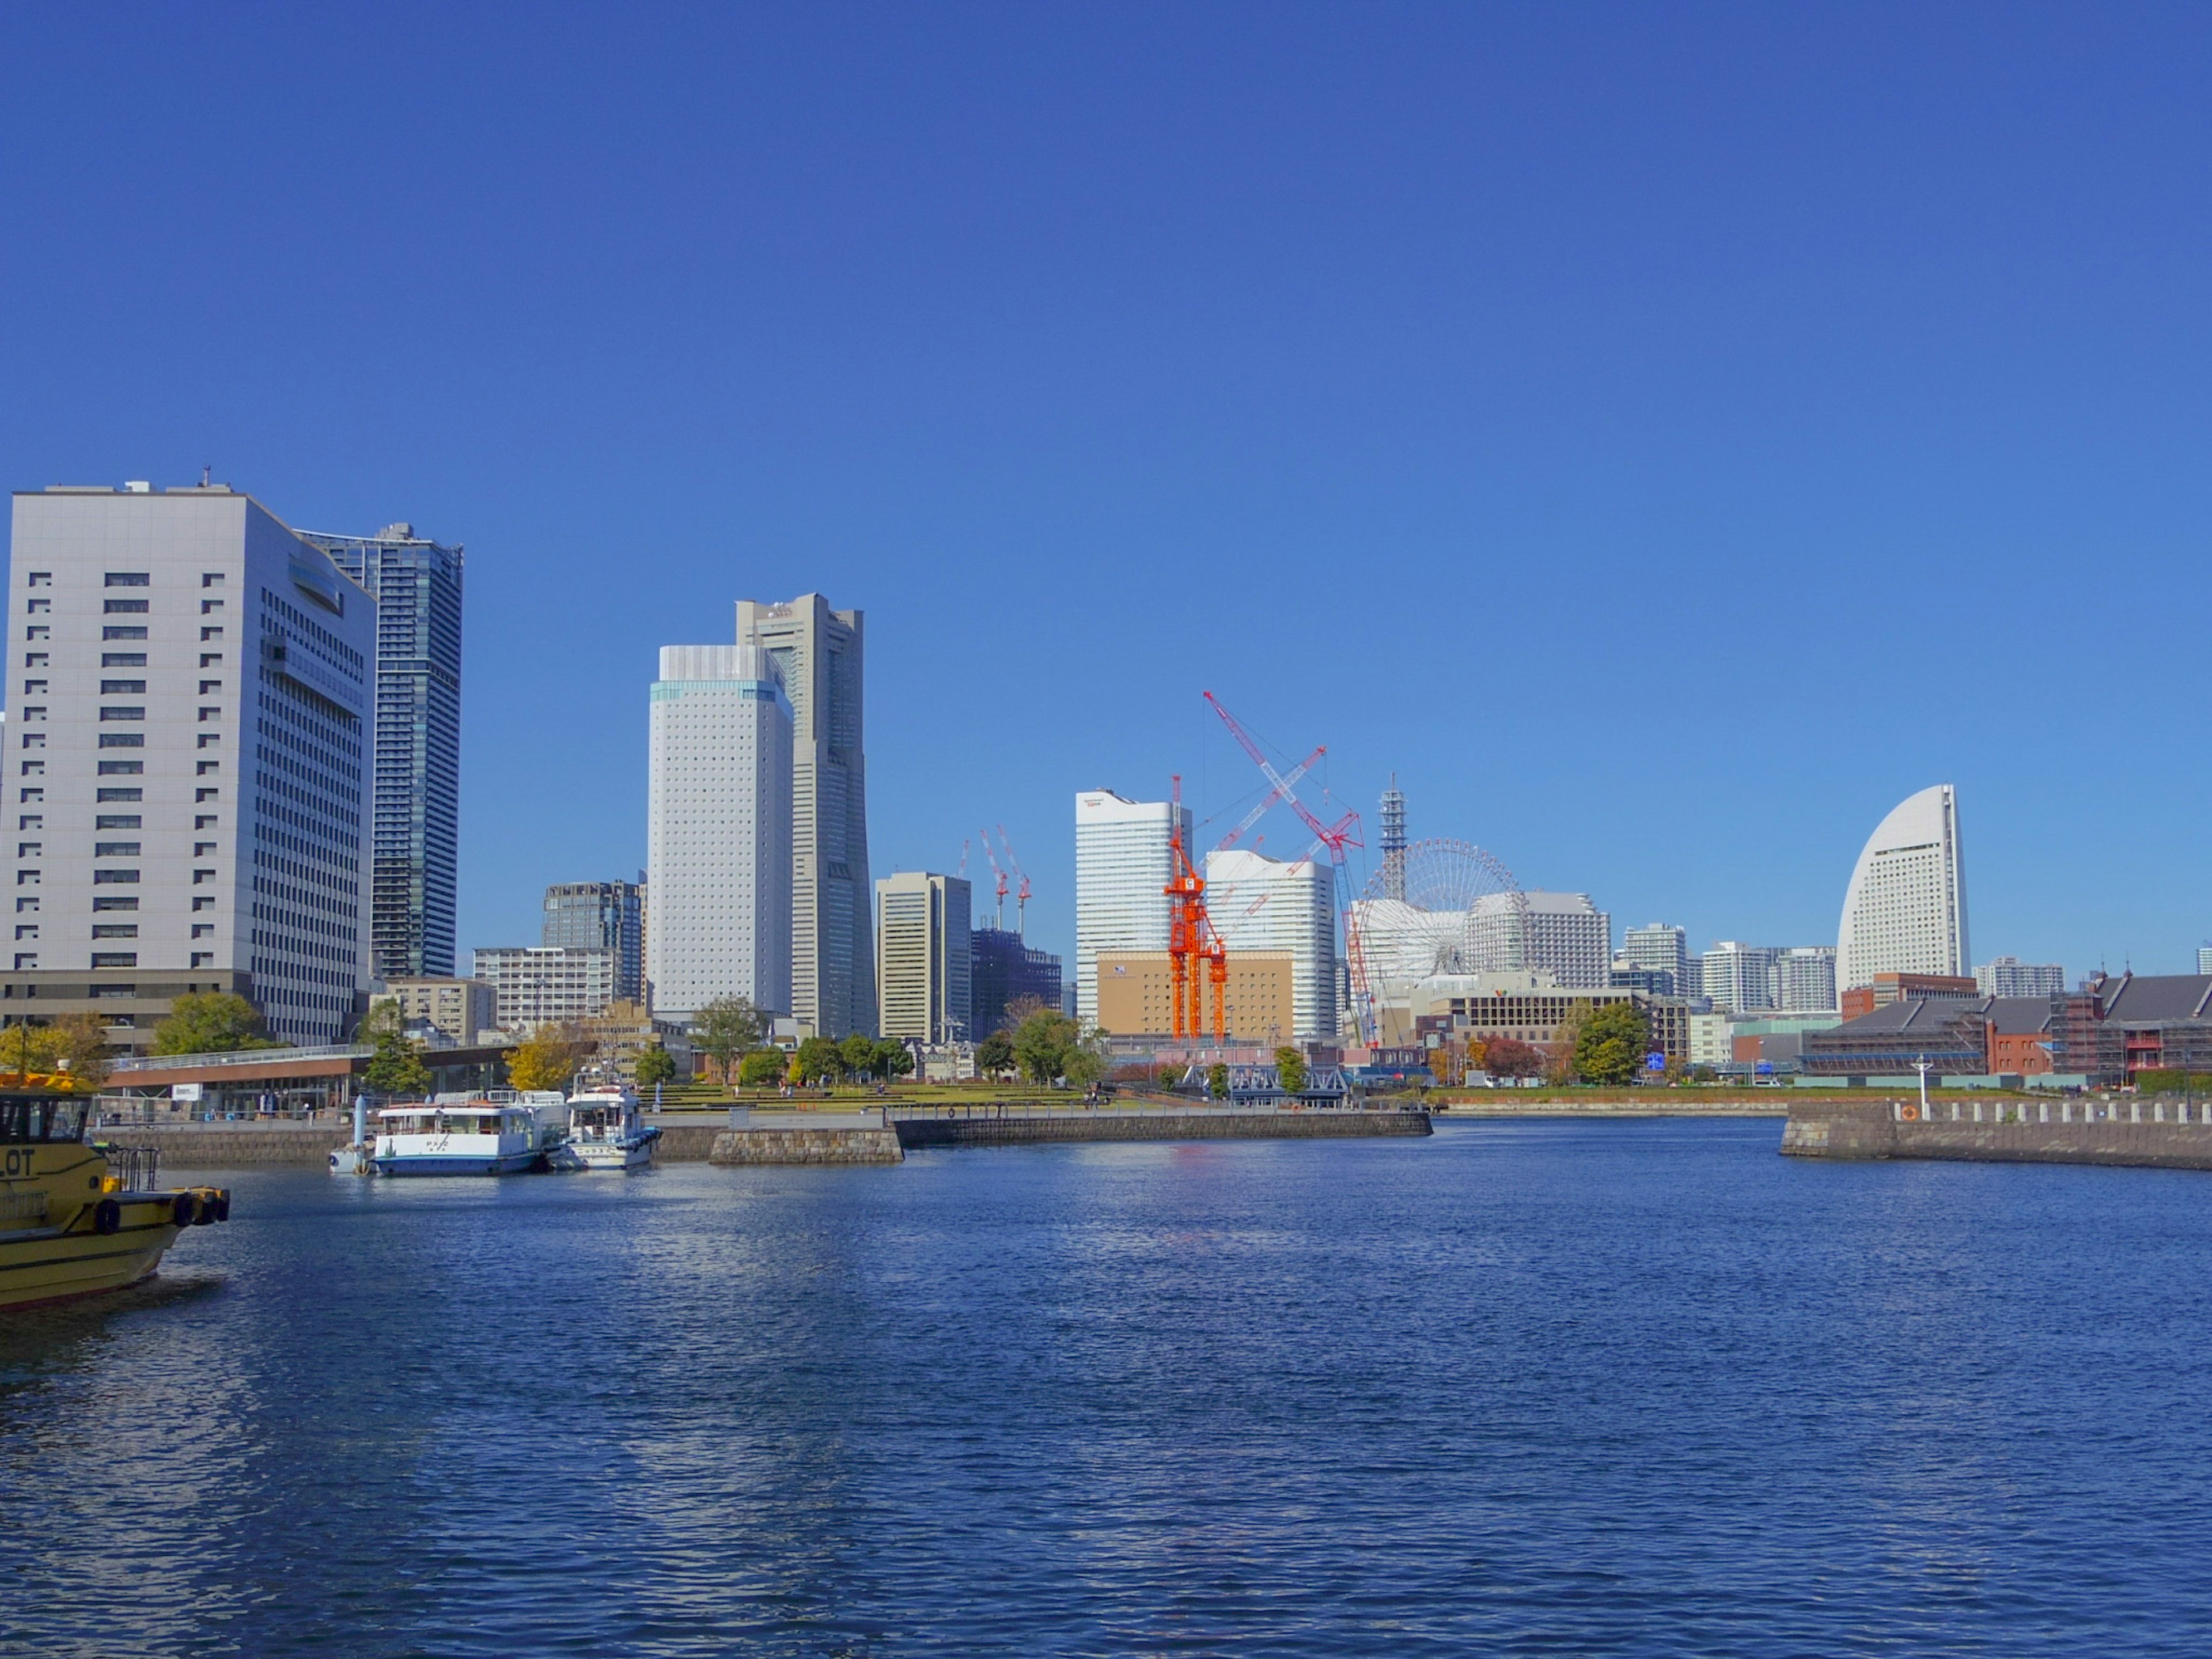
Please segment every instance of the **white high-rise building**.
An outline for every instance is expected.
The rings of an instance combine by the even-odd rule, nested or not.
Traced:
[[[1886,817],[1866,843],[1850,878],[1840,922],[1838,948],[1838,984],[1844,992],[1870,985],[1877,974],[1887,972],[1962,976],[1971,972],[1963,866],[1955,788],[1948,783],[1926,788],[1904,800]]]
[[[1838,1007],[1836,976],[1836,952],[1833,946],[1790,947],[1778,954],[1777,979],[1780,1008],[1785,1012],[1827,1012]]]
[[[1775,947],[1757,946],[1737,941],[1719,941],[1701,955],[1700,963],[1701,994],[1712,1000],[1715,1009],[1735,1012],[1776,1009],[1781,1006],[1778,962],[1783,953]]]
[[[791,801],[792,891],[791,1012],[826,1037],[877,1032],[864,745],[864,618],[860,611],[833,611],[821,594],[805,594],[789,603],[737,602],[736,642],[761,649],[777,668],[793,720]]]
[[[1632,968],[1665,973],[1672,977],[1668,994],[1686,997],[1698,993],[1689,971],[1690,957],[1685,927],[1656,921],[1643,927],[1626,930],[1620,954]]]
[[[742,995],[764,1012],[787,1015],[792,1007],[792,713],[775,664],[765,653],[748,646],[672,646],[660,651],[659,678],[652,687],[648,844],[651,902],[647,910],[647,946],[658,1014],[684,1019],[719,997]]]
[[[621,961],[617,949],[595,946],[478,947],[473,953],[474,977],[493,987],[497,1026],[514,1036],[527,1035],[543,1025],[577,1022],[602,1013],[615,999]]]
[[[1170,836],[1179,823],[1187,850],[1192,836],[1190,811],[1166,802],[1131,802],[1108,790],[1087,791],[1076,796],[1076,1018],[1085,1030],[1095,1028],[1097,1014],[1097,961],[1100,952],[1159,951],[1170,947],[1170,908],[1165,889],[1172,876]]]
[[[1607,988],[1612,955],[1610,915],[1596,909],[1587,895],[1536,890],[1525,893],[1527,939],[1516,962],[1515,940],[1522,927],[1522,917],[1509,894],[1492,894],[1478,896],[1468,914],[1468,933],[1473,962],[1486,966],[1497,963],[1553,970],[1561,986],[1571,988]]]
[[[2029,964],[2013,956],[1999,956],[1988,963],[1977,966],[1973,971],[1978,992],[1984,996],[2014,997],[2058,996],[2067,992],[2063,964]]]
[[[122,487],[61,488],[15,495],[9,610],[5,808],[15,819],[12,967],[0,990],[18,1018],[99,1012],[118,1046],[142,1049],[178,994],[231,991],[252,1000],[276,1037],[298,1043],[333,1043],[350,1034],[367,1003],[371,878],[368,863],[377,609],[368,593],[251,497],[219,484],[165,490],[139,482]]]
[[[1241,953],[1288,953],[1292,967],[1292,1036],[1298,1039],[1333,1038],[1337,1032],[1334,881],[1331,867],[1309,859],[1287,863],[1239,848],[1206,854],[1204,870],[1209,918],[1232,959]]]
[[[972,888],[963,878],[915,872],[895,873],[875,883],[876,998],[882,1037],[936,1046],[971,1039]]]

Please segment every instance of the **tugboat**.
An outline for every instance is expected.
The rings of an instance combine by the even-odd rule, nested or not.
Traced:
[[[231,1196],[226,1188],[153,1189],[158,1156],[151,1150],[84,1142],[88,1100],[35,1091],[0,1091],[0,1312],[123,1289],[150,1276],[182,1229],[228,1219]]]
[[[548,1152],[550,1167],[561,1170],[634,1170],[651,1165],[662,1130],[641,1123],[638,1100],[634,1091],[617,1080],[587,1085],[568,1099],[568,1133],[566,1140]]]

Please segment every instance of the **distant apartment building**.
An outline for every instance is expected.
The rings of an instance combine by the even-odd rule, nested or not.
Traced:
[[[1687,1061],[1691,1066],[1718,1068],[1733,1064],[1734,1057],[1730,1015],[1724,1012],[1691,1013],[1686,1017],[1687,1037]]]
[[[957,1044],[971,1038],[971,884],[962,877],[901,872],[875,882],[876,1005],[882,1037],[929,1045]]]
[[[603,1012],[615,999],[616,952],[605,948],[515,946],[478,948],[474,953],[475,978],[492,986],[495,1000],[497,1024],[509,1034],[526,1034],[543,1025],[578,1022]]]
[[[475,1047],[481,1033],[500,1027],[495,986],[481,979],[443,976],[400,979],[386,981],[384,992],[372,1000],[373,1004],[388,1002],[396,1006],[404,1021],[428,1024],[451,1047]]]
[[[1097,958],[1103,952],[1165,952],[1170,943],[1170,906],[1164,890],[1172,873],[1170,838],[1178,825],[1188,849],[1191,834],[1190,811],[1165,802],[1132,802],[1109,790],[1092,790],[1076,795],[1076,1018],[1085,1030],[1099,1024]]]
[[[1477,898],[1468,914],[1467,935],[1472,961],[1485,963],[1516,963],[1526,969],[1551,971],[1563,988],[1607,988],[1613,955],[1610,915],[1595,908],[1587,895],[1535,890],[1525,892],[1525,913],[1509,894],[1486,894]],[[1515,939],[1526,929],[1516,955]]]
[[[1308,859],[1283,862],[1243,849],[1207,853],[1204,860],[1209,919],[1231,958],[1244,953],[1287,954],[1292,961],[1293,988],[1292,1038],[1300,1040],[1333,1038],[1337,1032],[1334,874],[1329,866]]]
[[[400,522],[366,538],[301,532],[373,596],[377,605],[372,878],[372,971],[379,979],[452,975],[454,967],[464,580],[464,550],[416,537],[412,526]]]
[[[757,649],[775,665],[788,704],[792,725],[789,800],[791,821],[790,1012],[823,1036],[877,1032],[864,742],[864,616],[860,611],[833,611],[821,594],[806,594],[787,603],[737,602],[736,639],[740,648]]]
[[[550,885],[545,892],[540,945],[558,947],[604,948],[614,951],[617,962],[616,995],[619,1000],[645,1001],[644,952],[645,886],[642,883],[605,881]]]
[[[1063,974],[1061,960],[1058,956],[1029,945],[1018,932],[976,927],[971,930],[970,1030],[977,1041],[1001,1029],[1014,1005],[1030,1000],[1057,1012],[1063,1008]]]
[[[1776,966],[1778,1008],[1788,1012],[1816,1012],[1837,1010],[1838,1005],[1836,976],[1836,951],[1833,946],[1787,947],[1778,953]]]
[[[118,1047],[142,1049],[178,994],[232,991],[253,1001],[276,1036],[290,1043],[334,1043],[350,1035],[367,1006],[371,882],[367,860],[377,623],[374,598],[250,496],[218,484],[162,490],[138,483],[16,494],[9,574],[6,787],[15,798],[12,969],[0,981],[15,1020],[90,1011],[104,1016]]]
[[[1961,844],[1955,788],[1947,783],[1923,790],[1901,803],[1885,817],[1864,846],[1850,878],[1839,927],[1838,972],[1839,990],[1846,992],[1872,984],[1879,974],[1890,972],[1954,977],[1968,974],[1970,961]]]
[[[1174,1035],[1172,969],[1169,953],[1164,950],[1102,951],[1097,957],[1097,1026],[1113,1036],[1170,1037]],[[1291,952],[1230,952],[1223,1003],[1225,1040],[1233,1044],[1271,1046],[1295,1040],[1295,967]],[[1212,994],[1209,984],[1204,994],[1201,1030],[1194,1039],[1201,1045],[1210,1043],[1212,1028]]]
[[[2063,964],[2028,964],[2012,956],[1998,956],[1990,963],[1978,966],[1972,970],[1976,986],[1981,995],[2003,998],[2056,996],[2066,994],[2067,988]]]
[[[2197,971],[2200,975],[2212,975],[2212,945],[2200,946],[2197,953]]]
[[[1697,994],[1689,972],[1690,960],[1686,930],[1680,926],[1656,922],[1626,931],[1619,955],[1623,969],[1638,969],[1664,977],[1647,982],[1644,988],[1668,995],[1687,996]]]
[[[655,1006],[664,1018],[680,1022],[717,999],[741,995],[769,1014],[788,1015],[792,1000],[793,893],[792,714],[775,661],[763,651],[744,646],[673,646],[660,650],[659,676],[651,690],[648,869],[651,897],[645,921]]]
[[[1734,1012],[1777,1009],[1781,1006],[1778,962],[1783,952],[1777,947],[1754,945],[1738,941],[1719,941],[1700,956],[1701,994],[1711,999],[1715,1011]]]

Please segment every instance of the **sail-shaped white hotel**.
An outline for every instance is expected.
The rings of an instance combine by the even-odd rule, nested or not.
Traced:
[[[1962,976],[1972,974],[1956,796],[1954,786],[1944,783],[1919,791],[1887,814],[1864,846],[1850,879],[1839,927],[1836,980],[1839,992],[1870,985],[1876,975],[1887,972]]]

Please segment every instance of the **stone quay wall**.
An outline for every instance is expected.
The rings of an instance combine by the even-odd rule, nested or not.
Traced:
[[[350,1124],[271,1120],[120,1125],[92,1128],[85,1134],[88,1141],[106,1141],[119,1146],[152,1146],[159,1152],[161,1167],[216,1170],[263,1166],[326,1166],[330,1152],[351,1139]]]
[[[2212,1109],[2201,1103],[2068,1097],[2059,1100],[1936,1102],[1924,1117],[1916,1100],[1794,1104],[1779,1148],[1784,1155],[1849,1159],[1893,1158],[2080,1164],[2212,1170]]]
[[[1206,1139],[1356,1138],[1430,1135],[1433,1131],[1429,1114],[1422,1111],[1119,1111],[1110,1109],[1052,1113],[900,1117],[896,1120],[896,1136],[907,1148],[994,1146],[1087,1141],[1166,1141]]]
[[[714,1136],[707,1162],[724,1166],[896,1164],[905,1158],[898,1133],[891,1129],[881,1127],[871,1128],[818,1128],[789,1127],[724,1129]]]

